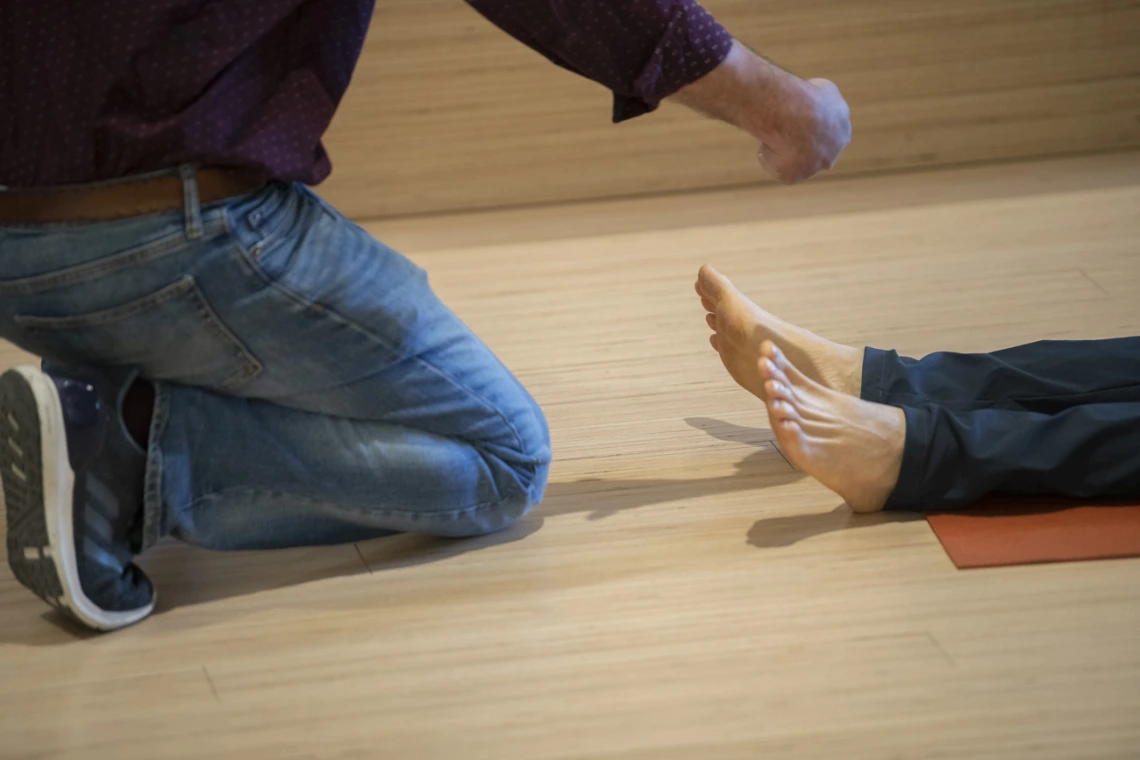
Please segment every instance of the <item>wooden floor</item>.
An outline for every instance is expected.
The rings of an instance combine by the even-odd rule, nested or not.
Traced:
[[[476,760],[847,758],[1126,758],[1140,755],[1140,559],[957,572],[920,518],[852,515],[827,491],[796,473],[775,449],[762,406],[732,384],[711,352],[692,284],[698,265],[711,260],[767,308],[835,339],[920,353],[936,349],[981,350],[1043,338],[1089,338],[1140,333],[1140,153],[628,202],[378,224],[373,231],[429,269],[438,290],[523,379],[548,412],[557,454],[547,501],[506,535],[457,543],[407,536],[336,548],[225,555],[165,544],[145,559],[159,589],[159,613],[134,629],[100,637],[79,636],[0,570],[0,756],[7,758],[430,758]],[[0,365],[21,360],[5,348]]]

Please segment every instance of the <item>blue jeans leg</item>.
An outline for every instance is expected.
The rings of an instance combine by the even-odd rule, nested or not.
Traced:
[[[145,546],[166,534],[217,549],[252,549],[353,541],[405,530],[460,537],[501,530],[527,512],[542,497],[551,458],[548,428],[537,404],[498,359],[432,292],[424,272],[298,185],[275,185],[246,197],[201,209],[198,236],[188,236],[179,213],[66,228],[0,230],[0,335],[40,355],[70,363],[136,366],[158,389],[147,471]]]
[[[167,386],[159,393],[160,427],[161,533],[213,549],[263,549],[357,541],[397,532],[414,532],[453,537],[480,535],[504,529],[525,514],[541,497],[548,466],[541,442],[531,450],[507,432],[502,442],[489,439],[467,441],[388,422],[351,419],[296,410],[265,401],[225,396],[182,386]]]

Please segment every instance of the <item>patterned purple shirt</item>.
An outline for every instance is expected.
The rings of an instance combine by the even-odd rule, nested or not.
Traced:
[[[29,187],[91,182],[162,169],[185,163],[258,169],[277,179],[318,184],[332,169],[321,139],[351,79],[372,14],[374,0],[0,0],[0,186]],[[555,63],[609,87],[615,94],[614,119],[619,121],[652,111],[662,99],[713,70],[727,55],[732,37],[694,0],[467,0],[482,15]]]

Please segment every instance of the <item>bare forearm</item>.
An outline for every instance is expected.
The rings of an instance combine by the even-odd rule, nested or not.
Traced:
[[[702,78],[678,91],[674,96],[675,100],[703,114],[723,121],[751,134],[761,143],[759,155],[762,164],[782,181],[792,183],[800,181],[830,167],[850,140],[850,115],[846,104],[835,85],[826,80],[804,80],[783,70],[735,40],[730,52],[718,67]]]
[[[799,85],[799,80],[750,50],[736,40],[727,57],[717,68],[701,79],[679,90],[674,96],[675,100],[705,115],[725,122],[759,137],[757,131],[765,113],[777,114],[792,98]]]

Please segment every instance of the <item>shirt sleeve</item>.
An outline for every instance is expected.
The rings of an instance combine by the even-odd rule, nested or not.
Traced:
[[[732,36],[695,0],[467,0],[468,4],[492,23],[560,66],[604,85],[614,92],[613,120],[619,122],[656,110],[661,100],[708,74],[724,60],[732,45]]]

